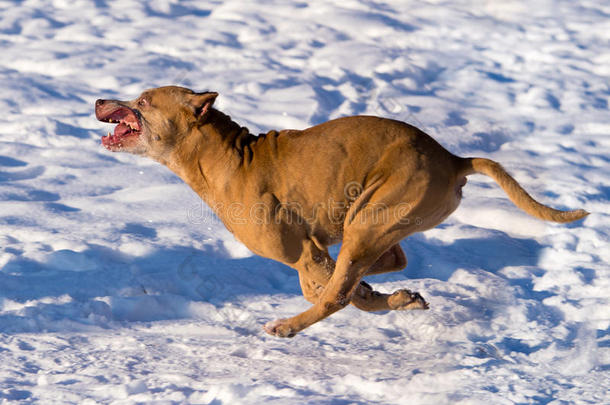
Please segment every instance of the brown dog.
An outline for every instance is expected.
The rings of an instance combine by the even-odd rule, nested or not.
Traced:
[[[122,151],[147,156],[167,166],[208,203],[231,232],[253,252],[286,264],[298,270],[303,294],[314,306],[297,316],[267,323],[264,328],[270,335],[289,337],[351,303],[362,310],[373,311],[408,309],[427,309],[428,305],[419,294],[403,289],[387,295],[377,292],[361,280],[363,276],[401,270],[408,262],[398,242],[412,233],[427,230],[439,224],[458,207],[467,175],[481,173],[494,178],[517,207],[540,219],[558,222],[568,222],[580,219],[589,214],[585,210],[559,211],[535,202],[498,163],[482,158],[460,158],[450,153],[425,133],[405,123],[371,116],[359,116],[337,119],[303,130],[272,131],[256,137],[212,106],[218,94],[213,92],[197,93],[185,88],[171,86],[148,90],[134,101],[96,100],[96,117],[103,122],[118,123],[113,133],[102,138],[102,145],[112,151]],[[336,263],[328,253],[327,247],[340,242],[342,246]]]

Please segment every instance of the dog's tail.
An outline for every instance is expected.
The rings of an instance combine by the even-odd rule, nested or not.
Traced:
[[[570,222],[583,218],[589,214],[587,211],[580,209],[568,211],[560,211],[544,205],[533,199],[519,184],[514,178],[510,176],[500,164],[494,161],[483,158],[459,158],[459,171],[460,177],[475,173],[487,175],[497,182],[516,206],[534,217],[544,220],[563,223]]]

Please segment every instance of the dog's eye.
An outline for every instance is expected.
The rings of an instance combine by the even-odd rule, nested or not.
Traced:
[[[143,107],[144,107],[148,105],[148,100],[144,98],[143,98],[138,101],[138,106]]]

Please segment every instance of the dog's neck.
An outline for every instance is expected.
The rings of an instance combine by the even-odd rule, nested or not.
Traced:
[[[170,160],[163,162],[182,179],[213,208],[216,200],[224,199],[230,191],[230,185],[244,163],[251,161],[253,153],[252,147],[259,138],[249,132],[247,128],[241,126],[235,122],[227,115],[215,109],[211,109],[206,115],[204,123],[198,126],[194,126],[190,132],[175,149]]]
[[[215,109],[211,109],[208,117],[203,127],[203,131],[207,130],[207,126],[211,127],[213,131],[219,134],[225,146],[238,155],[241,160],[250,160],[252,152],[251,145],[256,142],[259,138],[249,132],[248,128],[241,126],[232,120],[231,117]]]

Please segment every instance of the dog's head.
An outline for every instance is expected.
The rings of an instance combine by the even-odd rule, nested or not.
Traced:
[[[218,94],[213,92],[196,93],[186,88],[175,86],[167,86],[144,91],[137,99],[130,101],[106,100],[100,99],[96,101],[95,108],[96,118],[101,121],[116,124],[114,132],[102,137],[102,145],[112,152],[122,151],[151,157],[155,159],[160,159],[173,149],[175,145],[189,133],[193,127],[203,123]]]

